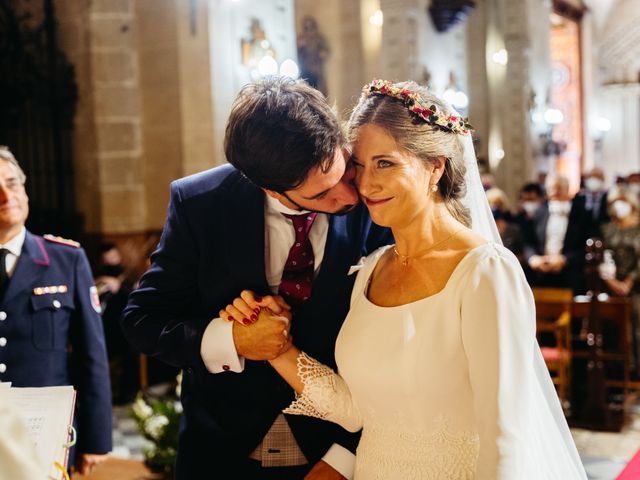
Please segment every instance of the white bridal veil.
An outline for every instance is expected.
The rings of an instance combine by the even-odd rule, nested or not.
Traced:
[[[521,374],[527,376],[528,393],[525,398],[526,405],[521,410],[529,415],[526,423],[529,431],[523,436],[521,448],[515,457],[520,460],[522,476],[515,480],[553,479],[562,480],[587,479],[586,474],[572,438],[555,389],[536,341],[532,353],[531,368]],[[467,171],[465,178],[467,189],[463,202],[470,210],[473,230],[487,240],[502,244],[498,231],[481,182],[471,135],[459,135],[464,151],[464,160]],[[508,352],[499,352],[501,360],[508,361],[509,356]],[[526,312],[532,322],[535,322],[535,312]],[[518,396],[518,403],[523,401],[522,396]],[[507,290],[503,295],[510,295]]]

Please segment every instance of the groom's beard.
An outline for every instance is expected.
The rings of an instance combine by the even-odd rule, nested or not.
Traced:
[[[304,210],[312,212],[333,215],[343,215],[354,209],[357,204],[349,204],[338,210],[333,212],[314,209],[314,208],[302,205],[298,203],[289,197],[286,192],[282,192],[282,195],[290,202],[294,205],[301,210]]]

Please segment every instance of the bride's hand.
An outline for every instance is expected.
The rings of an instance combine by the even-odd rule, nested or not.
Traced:
[[[224,309],[219,311],[219,317],[227,321],[235,321],[246,326],[256,322],[261,309],[266,308],[275,315],[284,317],[290,322],[292,317],[291,312],[291,308],[281,296],[268,295],[263,297],[257,296],[251,290],[244,290],[235,300]]]

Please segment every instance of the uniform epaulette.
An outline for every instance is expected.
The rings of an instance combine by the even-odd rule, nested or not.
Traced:
[[[75,248],[80,248],[80,243],[76,241],[68,239],[63,238],[59,236],[55,236],[50,234],[46,234],[42,236],[46,240],[50,242],[64,245],[69,246]]]

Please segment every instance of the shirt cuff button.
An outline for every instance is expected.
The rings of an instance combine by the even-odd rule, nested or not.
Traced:
[[[222,366],[222,368],[224,371],[228,371],[230,370],[230,366],[226,364]]]

